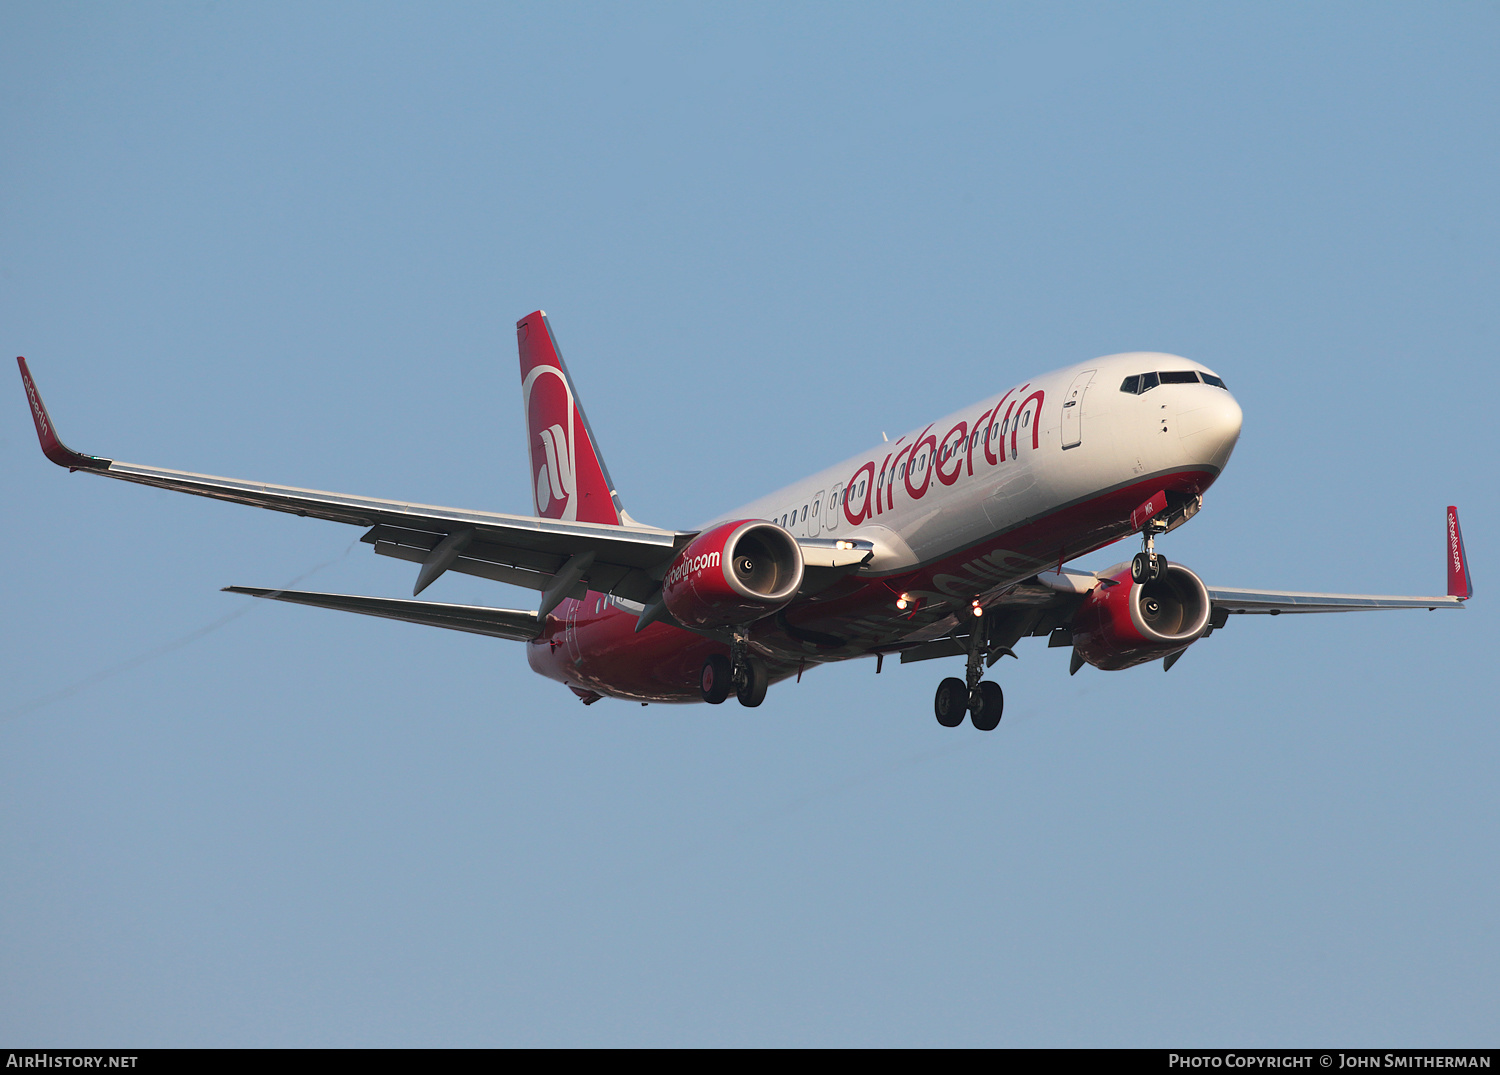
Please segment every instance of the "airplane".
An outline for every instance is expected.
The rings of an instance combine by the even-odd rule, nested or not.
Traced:
[[[446,628],[523,642],[531,669],[566,686],[587,706],[605,697],[646,703],[763,704],[769,686],[821,664],[874,656],[878,674],[887,655],[906,663],[961,656],[966,674],[942,679],[933,710],[940,725],[994,730],[1003,716],[1004,692],[985,672],[1029,636],[1072,650],[1070,669],[1121,670],[1157,660],[1168,671],[1190,646],[1225,626],[1230,615],[1462,608],[1474,592],[1455,506],[1447,507],[1447,595],[1402,597],[1215,588],[1156,550],[1156,539],[1194,518],[1234,450],[1241,429],[1242,409],[1216,372],[1182,357],[1146,351],[1111,355],[1036,377],[904,434],[687,531],[644,526],[625,511],[546,315],[538,309],[516,323],[534,502],[531,516],[412,504],[141,466],[73,452],[59,438],[23,357],[17,361],[43,452],[52,462],[76,471],[362,527],[374,553],[419,565],[411,599],[230,586],[229,592]],[[539,592],[536,609],[509,609],[414,600],[450,569]],[[1068,562],[1133,535],[1142,542],[1132,559],[1092,573],[1068,569]]]

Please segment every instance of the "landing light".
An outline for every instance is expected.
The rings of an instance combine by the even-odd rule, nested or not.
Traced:
[[[981,617],[985,614],[983,608],[978,600],[974,600],[972,603],[972,612],[975,617]]]
[[[904,592],[898,596],[896,603],[896,607],[901,610],[905,610],[912,602],[910,595]]]

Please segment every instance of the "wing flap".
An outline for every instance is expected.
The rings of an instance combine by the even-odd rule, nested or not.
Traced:
[[[225,592],[357,613],[518,641],[528,641],[541,635],[541,625],[537,612],[402,599],[232,586],[225,588]]]

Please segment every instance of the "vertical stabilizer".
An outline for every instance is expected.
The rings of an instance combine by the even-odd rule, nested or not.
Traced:
[[[516,323],[535,512],[540,517],[572,521],[619,524],[625,516],[545,314],[538,310]]]

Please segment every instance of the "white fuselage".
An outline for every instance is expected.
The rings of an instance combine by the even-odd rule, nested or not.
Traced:
[[[875,542],[877,552],[870,569],[883,574],[935,561],[950,552],[1102,492],[1158,474],[1200,466],[1218,472],[1228,460],[1240,432],[1242,411],[1228,390],[1207,383],[1160,384],[1138,395],[1120,390],[1124,378],[1138,374],[1189,371],[1213,375],[1205,366],[1166,353],[1136,352],[1109,356],[1046,374],[918,428],[710,521],[766,517],[800,537],[859,537]]]

